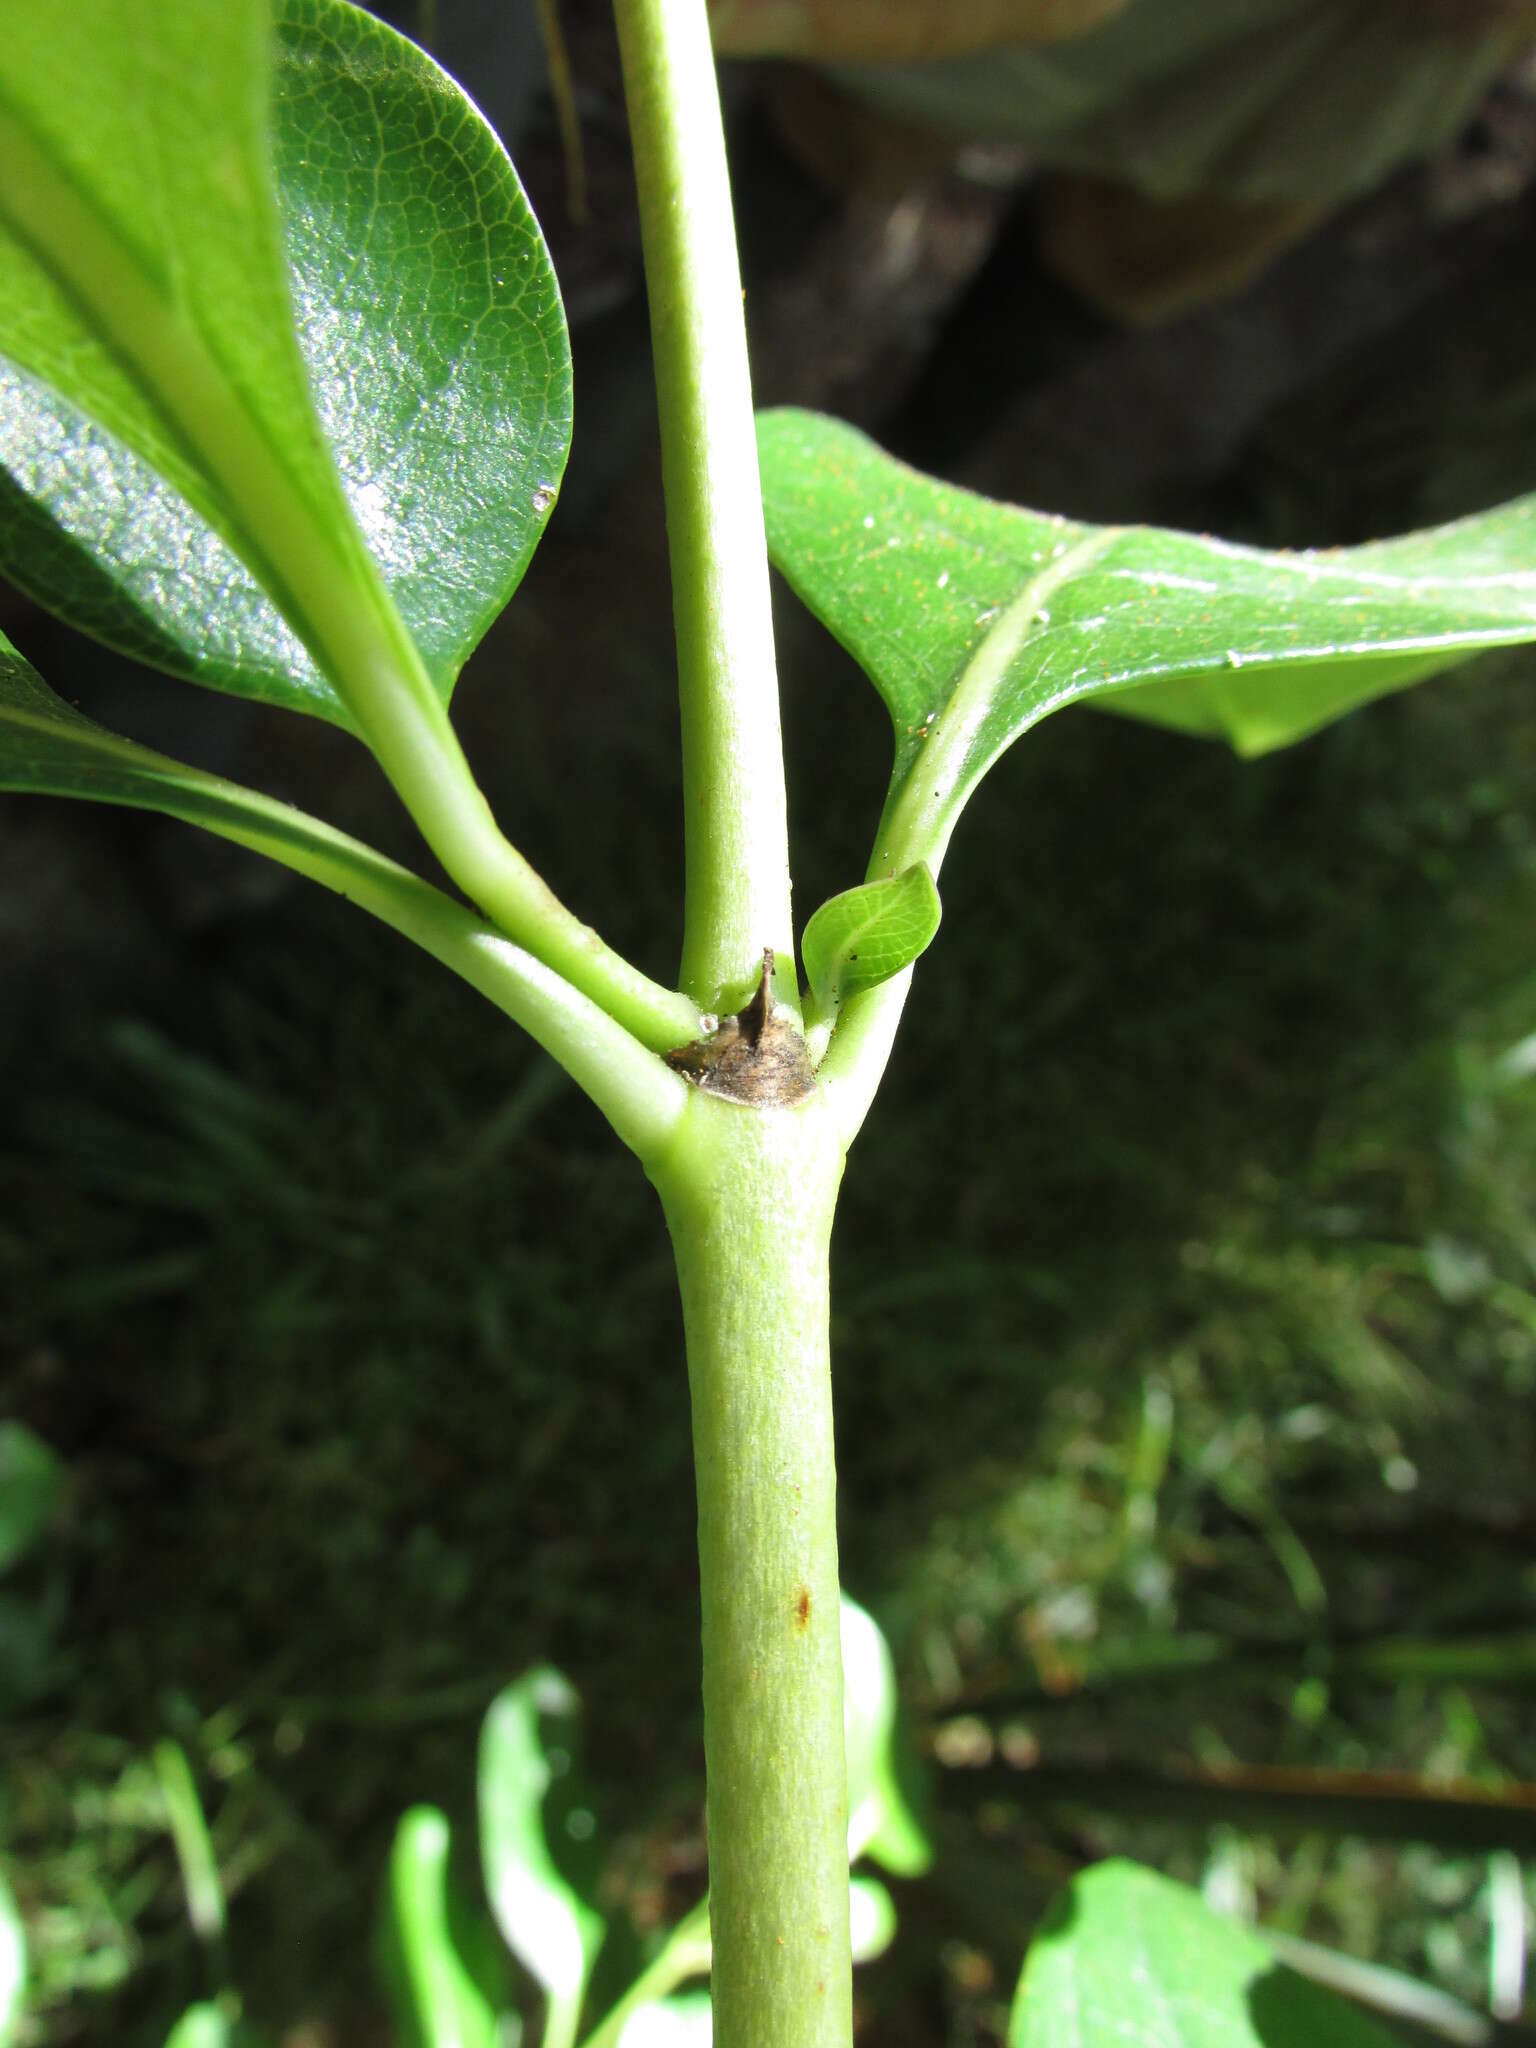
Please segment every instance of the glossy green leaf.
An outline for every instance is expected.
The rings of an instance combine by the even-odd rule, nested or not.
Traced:
[[[926,948],[938,930],[942,910],[937,889],[927,866],[919,862],[901,873],[850,889],[824,903],[808,921],[802,940],[802,957],[815,1002],[824,1014],[835,1010],[848,998],[880,984],[913,962]]]
[[[1030,1947],[1010,2017],[1008,2048],[1322,2048],[1392,2048],[1392,2038],[1348,2004],[1280,1964],[1258,1934],[1209,1910],[1196,1892],[1128,1862],[1099,1863],[1078,1877],[1053,1903]]]
[[[848,1784],[850,1863],[866,1855],[899,1877],[924,1873],[932,1861],[932,1849],[912,1813],[898,1778],[896,1741],[898,1701],[894,1667],[884,1636],[872,1617],[844,1594],[839,1608],[844,1685],[844,1718]]]
[[[566,1680],[554,1669],[540,1666],[501,1693],[488,1711],[481,1733],[478,1779],[482,1861],[487,1893],[503,1939],[555,2002],[578,2005],[606,1930],[604,1920],[573,1885],[560,1865],[594,1835],[592,1814],[582,1802],[576,1768],[580,1700]]]
[[[9,1420],[0,1422],[0,1572],[9,1568],[32,1548],[58,1507],[63,1487],[63,1464],[49,1446],[21,1423]]]
[[[16,1901],[4,1877],[0,1874],[0,2048],[13,2040],[23,2007],[27,1971],[25,1935]]]
[[[1536,639],[1536,497],[1440,529],[1354,549],[1311,553],[1263,552],[1200,536],[1146,528],[1089,527],[989,501],[917,474],[851,428],[811,414],[784,410],[761,416],[759,435],[771,556],[799,595],[863,667],[884,699],[895,727],[895,766],[870,872],[891,874],[922,858],[936,868],[966,799],[1003,750],[1048,713],[1084,701],[1196,734],[1227,737],[1240,752],[1254,754],[1298,739],[1354,706],[1458,662],[1478,649]]]
[[[450,1832],[446,1817],[434,1808],[416,1807],[400,1820],[390,1858],[384,1930],[385,1975],[394,2008],[397,2040],[406,2048],[499,2048],[504,2039],[498,2011],[464,1953],[449,1870]]]
[[[570,369],[564,320],[548,256],[506,153],[462,92],[409,42],[344,0],[281,0],[274,38],[266,0],[182,0],[158,10],[152,37],[129,0],[19,0],[6,14],[6,67],[0,77],[0,568],[52,609],[127,652],[194,679],[348,722],[300,637],[334,663],[356,645],[358,615],[391,621],[380,575],[424,660],[427,686],[445,699],[466,656],[519,580],[553,503],[570,437]]]

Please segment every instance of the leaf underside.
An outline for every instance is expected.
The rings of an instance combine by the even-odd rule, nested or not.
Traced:
[[[870,873],[940,858],[969,793],[1005,748],[1051,711],[1085,702],[1189,733],[1225,739],[1253,755],[1295,741],[1356,706],[1462,661],[1479,649],[1536,639],[1536,496],[1436,530],[1346,550],[1298,553],[1257,550],[1179,531],[1089,526],[990,501],[911,471],[852,428],[802,411],[762,414],[759,433],[770,555],[798,595],[864,669],[888,706],[895,732],[895,765]]]
[[[41,138],[147,277],[185,304],[230,386],[308,489],[323,522],[336,468],[355,525],[445,700],[468,654],[517,585],[550,514],[570,443],[570,361],[564,318],[548,254],[502,145],[455,84],[406,39],[343,0],[281,0],[275,37],[251,0],[182,8],[158,58],[120,0],[84,0],[72,37],[61,39],[32,0],[23,26],[33,48],[11,84],[31,131],[66,42],[75,133]],[[0,173],[0,571],[69,623],[168,672],[349,724],[340,701],[240,555],[241,535],[215,485],[32,248],[6,232],[5,173]],[[240,187],[241,206],[217,206],[221,178]],[[156,221],[159,237],[143,243],[137,221]],[[86,114],[110,108],[92,141]],[[198,138],[222,136],[222,157]]]
[[[1196,1892],[1126,1861],[1094,1865],[1058,1896],[1030,1947],[1011,2014],[1007,2048],[1324,2048],[1394,2048],[1393,2038],[1347,2003],[1280,1964],[1258,1935],[1207,1908]]]

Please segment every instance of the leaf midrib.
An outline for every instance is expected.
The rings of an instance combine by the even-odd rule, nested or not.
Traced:
[[[63,288],[97,338],[130,372],[152,409],[196,469],[210,480],[235,547],[305,644],[322,655],[333,683],[365,652],[379,658],[379,641],[402,642],[377,615],[386,604],[366,570],[360,575],[361,545],[347,547],[352,525],[338,481],[331,518],[322,517],[310,491],[273,444],[202,334],[164,294],[116,225],[51,157],[12,103],[0,101],[0,147],[11,173],[0,185],[0,215],[45,271]],[[390,648],[394,666],[401,656],[399,644]]]
[[[1105,553],[1127,529],[1119,526],[1094,527],[1029,579],[1016,597],[1005,607],[963,667],[939,714],[931,722],[931,734],[910,766],[899,793],[894,790],[878,833],[868,879],[886,879],[922,859],[936,876],[967,793],[1009,745],[1052,707],[1040,705],[1027,721],[986,752],[973,752],[1009,667],[1024,644],[1029,630],[1056,590]]]

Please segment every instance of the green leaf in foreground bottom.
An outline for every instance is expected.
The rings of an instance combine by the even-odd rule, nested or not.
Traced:
[[[235,2048],[236,2028],[216,2004],[203,2002],[187,2008],[166,2039],[165,2048]]]
[[[0,1875],[0,2048],[11,2041],[22,2009],[27,1973],[25,1936],[14,1898],[4,1877]]]
[[[824,1015],[853,996],[880,984],[913,962],[924,951],[938,930],[941,916],[940,898],[929,869],[919,862],[896,876],[861,885],[827,901],[810,918],[802,939],[802,956],[815,1001]]]
[[[1029,1949],[1010,2019],[1007,2048],[1396,2048],[1392,2037],[1345,2002],[1280,1964],[1258,1934],[1209,1910],[1195,1892],[1140,1866],[1113,1860],[1084,1871],[1054,1902]]]
[[[337,630],[336,605],[379,609],[384,585],[420,653],[429,685],[445,700],[463,662],[519,580],[552,508],[570,440],[570,364],[564,317],[546,248],[502,145],[456,85],[410,42],[343,0],[180,0],[157,11],[153,35],[121,0],[20,0],[6,15],[6,63],[0,74],[0,571],[83,630],[175,674],[347,723],[346,712],[294,630],[295,612],[308,613],[311,646]]]
[[[478,1776],[482,1860],[487,1894],[504,1940],[554,2001],[578,2005],[592,1964],[606,1933],[605,1923],[558,1867],[554,1851],[592,1837],[592,1817],[580,1801],[575,1774],[579,1698],[560,1672],[541,1666],[504,1690],[489,1708],[481,1733]]]
[[[760,416],[759,437],[770,554],[799,596],[862,666],[885,701],[895,728],[895,764],[870,875],[894,874],[920,859],[936,870],[961,809],[981,777],[1011,743],[1051,711],[1084,701],[1259,753],[1299,738],[1359,704],[1454,664],[1481,648],[1536,639],[1536,496],[1433,531],[1343,551],[1272,553],[1169,530],[1087,526],[990,501],[911,471],[847,425],[788,409]]]
[[[910,1877],[925,1873],[932,1861],[932,1849],[912,1813],[898,1776],[898,1700],[894,1667],[888,1645],[874,1618],[844,1594],[840,1603],[840,1631],[844,1677],[844,1718],[849,1810],[849,1862],[867,1856],[895,1875]]]
[[[498,2007],[480,1980],[484,1970],[465,1951],[462,1912],[449,1871],[450,1831],[446,1818],[438,1809],[422,1806],[408,1810],[399,1823],[390,1859],[383,1933],[384,1972],[396,2018],[398,2040],[412,2048],[500,2048],[505,2038]]]
[[[613,2048],[708,2048],[712,2037],[712,2006],[709,1991],[695,1991],[662,1997],[638,2006],[628,2015]],[[897,1912],[889,1891],[876,1880],[860,1875],[850,1877],[850,1948],[855,1965],[875,1960],[887,1950],[897,1933]],[[701,1955],[696,1951],[689,1957],[690,1967],[709,1970],[709,1948],[706,1936]]]
[[[897,1914],[895,1904],[887,1888],[877,1880],[860,1875],[850,1877],[850,1946],[854,1964],[860,1964],[875,1960],[889,1948],[897,1933]]]
[[[712,2007],[708,1991],[686,1993],[649,2003],[632,2012],[620,2032],[616,2048],[710,2048],[712,2037]]]

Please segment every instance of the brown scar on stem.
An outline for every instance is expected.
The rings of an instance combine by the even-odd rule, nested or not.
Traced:
[[[802,1584],[797,1590],[794,1608],[796,1623],[802,1629],[808,1626],[811,1609],[811,1597],[809,1589]]]
[[[787,1106],[803,1100],[815,1091],[815,1078],[803,1037],[790,1016],[776,1007],[772,994],[774,949],[764,948],[762,977],[751,999],[739,1013],[725,1019],[715,1033],[665,1054],[666,1062],[706,1092],[760,1106]]]

